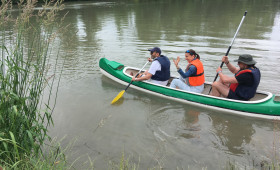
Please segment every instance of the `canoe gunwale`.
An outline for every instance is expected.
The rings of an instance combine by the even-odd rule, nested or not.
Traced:
[[[193,94],[198,96],[202,96],[215,99],[228,101],[238,103],[252,104],[256,104],[265,102],[269,100],[273,97],[273,94],[269,92],[261,91],[258,90],[257,93],[265,95],[267,95],[268,96],[264,98],[259,100],[249,101],[236,100],[220,97],[213,96],[199,93],[185,91],[185,90],[171,88],[171,87],[161,85],[152,83],[147,81],[142,81],[142,82],[156,86],[163,87],[169,89],[171,89],[175,91],[179,91],[185,93]],[[133,77],[126,72],[129,69],[136,70],[134,71],[139,71],[140,69],[135,67],[125,66],[123,70],[123,74],[129,77]],[[207,82],[204,83],[210,85],[213,83]],[[172,77],[177,78],[179,77],[177,77],[172,75]]]

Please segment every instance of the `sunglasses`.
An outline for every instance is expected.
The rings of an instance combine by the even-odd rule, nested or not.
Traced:
[[[193,53],[189,50],[188,50],[184,53],[189,53],[191,56],[195,54]]]

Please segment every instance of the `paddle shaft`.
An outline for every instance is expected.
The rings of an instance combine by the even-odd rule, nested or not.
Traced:
[[[225,56],[228,56],[229,52],[230,51],[234,41],[238,33],[245,18],[247,13],[247,11],[245,11],[245,12],[240,23],[236,32],[233,38],[229,47],[228,48],[227,52],[226,52]],[[217,73],[213,82],[215,82],[218,76],[218,73]],[[222,62],[220,66],[220,68],[222,68],[224,64],[224,62]],[[210,93],[212,89],[212,88],[211,86],[209,93],[210,95]]]
[[[149,62],[148,60],[143,67],[142,66],[142,70],[141,68],[138,73],[137,73],[135,77],[137,77],[140,73],[145,67]],[[126,91],[133,81],[131,79],[131,81],[128,85],[125,90]]]

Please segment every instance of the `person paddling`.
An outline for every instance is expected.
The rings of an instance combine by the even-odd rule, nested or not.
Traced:
[[[166,56],[162,55],[161,54],[161,49],[158,47],[154,47],[154,48],[147,50],[150,51],[151,56],[152,57],[147,59],[151,62],[153,62],[152,63],[148,71],[145,71],[144,74],[136,78],[134,77],[133,76],[132,81],[140,81],[147,80],[152,83],[158,84],[166,86],[170,77],[170,61]]]
[[[239,68],[236,67],[232,65],[229,61],[227,56],[223,56],[222,60],[227,66],[227,67],[231,72],[235,74],[235,76],[234,77],[230,77],[222,73],[222,69],[219,67],[216,71],[220,78],[220,80],[219,81],[215,81],[212,85],[212,90],[211,95],[220,97],[220,96],[229,98],[230,99],[243,100],[247,101],[254,97],[255,94],[258,86],[260,82],[261,75],[260,70],[254,65],[257,63],[250,54],[244,54],[239,56],[238,60],[234,61],[239,63],[238,64]]]

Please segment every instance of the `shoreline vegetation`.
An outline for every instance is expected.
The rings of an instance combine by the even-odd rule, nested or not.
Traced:
[[[63,0],[63,2],[72,2],[85,1],[89,1],[100,2],[100,0]],[[24,0],[9,0],[8,1],[9,2],[11,2],[13,4],[23,3]],[[47,1],[51,1],[56,2],[53,0],[37,0],[36,3],[38,4],[45,3]],[[5,4],[8,0],[6,0],[4,0],[4,3],[3,0],[2,0],[1,0],[0,3],[0,5]]]
[[[63,11],[63,1],[44,1],[28,0],[29,1],[18,0],[8,1],[2,0],[0,10],[1,17],[0,22],[1,55],[0,60],[0,96],[1,100],[0,107],[0,170],[13,169],[70,169],[74,167],[75,162],[67,162],[66,152],[70,150],[71,146],[64,147],[60,146],[61,142],[51,138],[48,134],[48,128],[53,125],[52,115],[58,90],[61,73],[63,69],[58,67],[58,63],[53,66],[49,66],[49,61],[54,41],[59,34],[63,34],[67,26],[62,26],[63,18],[58,18],[58,12]],[[120,152],[119,162],[108,161],[108,169],[131,170],[142,169],[139,166],[141,160],[133,162],[130,156]],[[262,163],[255,168],[264,169],[280,169],[278,162],[271,161]],[[255,169],[253,164],[253,168],[240,167],[238,163],[229,161],[220,169]],[[89,159],[89,169],[94,169],[94,163]],[[150,168],[153,169],[164,169],[160,165]],[[43,5],[41,10],[35,10],[35,7]],[[12,28],[13,32],[7,32],[5,28]],[[13,11],[13,4],[18,4],[15,11]],[[58,51],[56,55],[56,61],[59,56]],[[80,1],[78,0],[64,0],[67,1]],[[16,11],[16,15],[11,13]],[[47,98],[46,102],[43,98]],[[201,169],[208,169],[206,167]]]
[[[59,152],[55,154],[44,154],[42,149],[46,142],[51,140],[47,133],[48,127],[53,125],[52,115],[55,104],[51,104],[56,98],[57,90],[59,86],[61,71],[58,70],[57,63],[53,66],[49,66],[49,62],[54,41],[55,41],[57,34],[63,32],[64,27],[60,25],[61,19],[57,17],[58,12],[63,9],[62,0],[45,2],[40,10],[35,10],[36,5],[38,5],[36,0],[20,1],[14,9],[12,1],[8,1],[2,0],[0,11],[1,15],[0,22],[1,53],[0,62],[0,99],[1,97],[0,109],[0,169],[40,169],[41,166],[52,169],[54,162],[48,162],[54,158],[54,161],[65,158]],[[13,31],[6,31],[7,28]],[[47,97],[47,101],[42,100]],[[56,57],[60,57],[57,53]],[[60,74],[56,75],[58,71]]]

